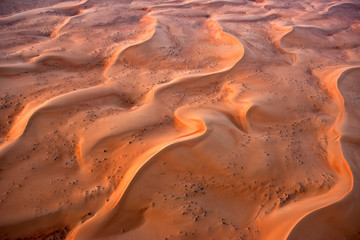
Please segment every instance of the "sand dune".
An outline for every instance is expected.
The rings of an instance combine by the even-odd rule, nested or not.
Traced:
[[[360,68],[360,4],[356,1],[277,1],[273,0],[251,1],[111,1],[56,1],[4,1],[0,2],[0,99],[0,239],[299,239],[360,239],[360,169],[359,86]]]

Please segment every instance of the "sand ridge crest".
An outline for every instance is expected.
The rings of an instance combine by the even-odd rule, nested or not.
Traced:
[[[353,1],[329,3],[321,0],[310,2],[270,1],[100,1],[52,2],[32,6],[4,1],[1,6],[10,8],[0,18],[1,38],[0,75],[1,87],[0,130],[0,217],[0,238],[66,239],[300,239],[311,235],[313,239],[332,236],[354,239],[359,236],[358,227],[359,171],[357,162],[359,154],[357,82],[359,64],[357,3]],[[317,232],[310,226],[319,225]]]

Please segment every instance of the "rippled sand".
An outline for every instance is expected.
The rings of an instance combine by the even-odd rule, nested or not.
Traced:
[[[0,239],[7,239],[287,239],[360,239],[360,5],[358,1],[281,1],[277,0],[237,1],[196,0],[192,1],[116,1],[2,0],[0,4],[0,193]]]

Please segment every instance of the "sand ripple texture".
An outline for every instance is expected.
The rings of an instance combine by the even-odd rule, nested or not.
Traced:
[[[224,0],[187,0],[183,1],[141,0],[68,1],[2,0],[0,7],[0,239],[65,239],[69,240],[116,239],[360,239],[360,1]]]

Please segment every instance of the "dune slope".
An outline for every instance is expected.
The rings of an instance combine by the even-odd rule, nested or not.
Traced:
[[[251,1],[207,1],[203,0],[181,1],[137,1],[93,0],[71,1],[50,0],[44,1],[6,1],[0,1],[0,193],[0,239],[326,239],[360,239],[360,147],[359,111],[360,75],[360,5],[358,1],[283,1],[273,0]]]

